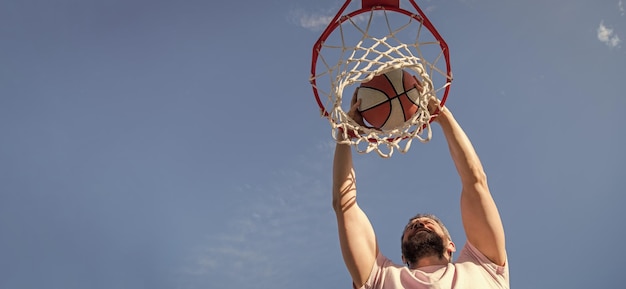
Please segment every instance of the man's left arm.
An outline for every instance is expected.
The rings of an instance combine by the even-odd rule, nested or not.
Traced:
[[[490,260],[498,265],[504,265],[506,261],[505,236],[501,219],[494,200],[491,195],[482,165],[469,139],[448,109],[443,107],[436,120],[441,126],[449,146],[451,155],[462,182],[461,205],[461,212],[463,223],[468,241]]]

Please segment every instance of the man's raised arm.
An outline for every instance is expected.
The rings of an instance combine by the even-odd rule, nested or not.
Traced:
[[[469,139],[448,109],[444,107],[435,119],[441,126],[449,147],[450,153],[462,181],[461,206],[461,212],[463,223],[468,241],[490,260],[498,265],[502,265],[506,262],[505,239],[504,230],[498,210],[489,190],[486,176],[481,163]]]
[[[356,287],[360,288],[367,280],[376,258],[378,252],[378,248],[374,231],[368,218],[358,205],[356,199],[356,183],[355,172],[353,167],[351,146],[346,144],[337,144],[336,146],[333,164],[333,205],[336,215],[341,249],[344,261]],[[354,115],[358,104],[354,104],[349,114]]]

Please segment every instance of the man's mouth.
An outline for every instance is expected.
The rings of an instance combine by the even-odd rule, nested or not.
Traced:
[[[418,228],[415,230],[415,232],[419,232],[423,231],[428,232],[432,232],[426,228]]]

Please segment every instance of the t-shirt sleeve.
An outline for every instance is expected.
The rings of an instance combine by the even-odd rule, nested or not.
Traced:
[[[506,260],[504,266],[497,265],[491,261],[475,247],[471,243],[467,242],[461,251],[459,257],[456,262],[457,264],[467,262],[471,262],[479,265],[484,268],[487,273],[498,283],[503,284],[508,284],[508,259]]]
[[[363,286],[359,288],[353,283],[353,288],[356,289],[361,289],[378,288],[383,278],[384,268],[387,266],[393,265],[392,261],[386,257],[379,251],[376,259],[373,265],[369,276],[367,280]]]

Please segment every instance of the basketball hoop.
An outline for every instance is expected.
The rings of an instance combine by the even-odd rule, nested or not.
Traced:
[[[439,98],[442,107],[445,103],[452,79],[452,75],[447,44],[414,1],[409,1],[415,12],[410,12],[399,7],[399,0],[362,0],[361,8],[343,15],[352,0],[347,0],[323,32],[313,47],[313,52],[310,81],[322,116],[327,118],[331,125],[331,135],[338,142],[353,145],[360,154],[375,151],[382,157],[390,157],[395,148],[403,153],[408,151],[413,139],[428,143],[432,136],[430,125],[432,118],[427,107],[429,99],[434,96]],[[423,87],[418,102],[418,111],[402,125],[391,129],[381,130],[360,126],[345,113],[349,107],[341,103],[345,92],[350,98],[353,92],[361,83],[366,82],[377,76],[399,68],[411,73],[420,81]],[[343,138],[338,138],[339,134],[343,134]]]

